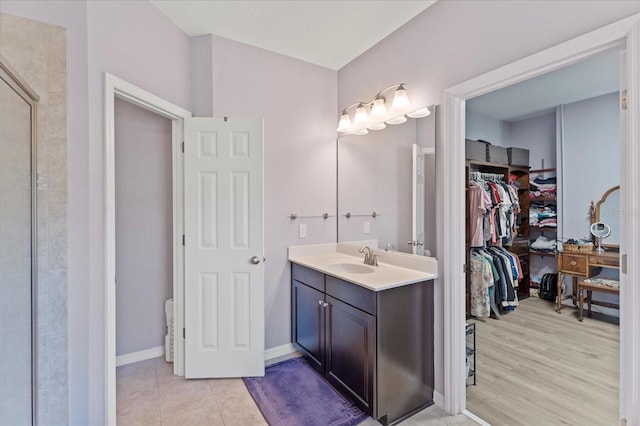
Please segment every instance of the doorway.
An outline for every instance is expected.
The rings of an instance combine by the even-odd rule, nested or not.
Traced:
[[[172,179],[170,192],[173,200],[181,200],[183,196],[183,165],[180,157],[183,131],[183,123],[186,118],[191,117],[191,113],[133,85],[105,72],[105,191],[106,197],[105,224],[106,318],[105,373],[106,380],[105,399],[105,425],[116,425],[116,268],[115,177],[115,106],[116,98],[126,101],[136,106],[171,120],[171,156],[172,160],[171,171]],[[183,233],[183,210],[177,203],[173,203],[172,218],[172,248],[173,295],[175,299],[183,300],[184,258],[181,237]],[[184,349],[183,340],[178,338],[178,332],[183,326],[183,307],[181,303],[174,303],[174,375],[184,375]]]
[[[569,238],[587,240],[590,226],[589,205],[610,188],[619,185],[620,146],[619,66],[621,50],[613,49],[572,65],[466,101],[466,138],[487,140],[493,144],[490,163],[503,162],[498,156],[509,146],[527,150],[529,160],[521,158],[510,170],[514,179],[496,178],[496,186],[509,185],[519,196],[519,214],[515,216],[513,236],[485,244],[505,247],[509,256],[517,256],[522,266],[522,275],[515,284],[516,299],[513,310],[499,308],[491,318],[477,304],[467,315],[469,323],[475,323],[475,350],[477,385],[466,387],[466,406],[473,412],[492,424],[554,423],[558,422],[612,424],[618,422],[619,352],[618,310],[607,310],[606,315],[593,314],[595,318],[578,322],[578,309],[566,309],[558,316],[555,301],[540,299],[540,282],[558,277],[558,251]],[[539,410],[544,400],[557,398],[558,388],[573,397],[554,406],[558,409]],[[473,248],[472,262],[483,262],[479,255],[490,256],[497,248]],[[471,168],[492,171],[497,165],[468,161]],[[603,268],[597,276],[617,279],[617,269]],[[519,407],[517,412],[506,412],[501,409],[508,400]],[[572,294],[571,277],[564,278],[566,297]],[[484,179],[477,179],[477,189],[485,189]],[[474,274],[472,288],[478,288],[480,283]],[[617,296],[611,295],[609,303],[618,303]],[[576,376],[571,365],[581,365]],[[618,245],[618,240],[611,238],[610,243]]]
[[[464,219],[464,165],[465,101],[472,98],[574,63],[616,46],[624,46],[626,50],[626,72],[623,85],[629,99],[638,102],[640,81],[639,59],[640,51],[640,15],[636,15],[521,60],[446,90],[445,96],[445,137],[443,149],[445,168],[449,172],[444,180],[444,194],[457,194],[443,200],[444,208],[444,230],[447,237],[444,241],[444,251],[447,261],[443,266],[445,283],[444,347],[445,386],[444,404],[447,411],[454,414],[465,410],[465,406],[464,269],[464,232],[459,225]],[[637,338],[639,325],[638,313],[632,308],[640,303],[640,289],[626,284],[636,282],[639,272],[637,263],[626,258],[637,259],[640,243],[631,239],[622,239],[621,244],[621,299],[620,400],[620,416],[632,423],[640,418],[640,414],[634,404],[637,399],[640,386],[637,361],[640,357],[640,343]],[[626,189],[621,195],[621,206],[623,211],[636,209],[640,201],[640,192],[637,186],[638,177],[633,165],[640,161],[640,149],[628,141],[637,141],[639,116],[628,100],[628,107],[622,118],[621,183]],[[637,219],[622,217],[621,226],[624,235],[636,235],[639,225]]]
[[[171,186],[172,179],[171,130],[171,120],[120,99],[115,99],[115,180],[116,278],[116,353],[118,366],[165,355],[165,334],[172,333],[171,320],[165,322],[165,304],[173,295],[172,228],[172,201]],[[166,361],[174,359],[170,352]],[[166,347],[171,351],[171,344]]]

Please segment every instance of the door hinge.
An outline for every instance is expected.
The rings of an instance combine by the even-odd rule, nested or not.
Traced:
[[[623,110],[627,110],[627,91],[626,89],[622,91],[620,97],[621,105],[621,109]]]
[[[185,151],[185,145],[184,140],[181,144],[181,150],[183,154]]]
[[[186,330],[187,329],[183,328],[183,339],[186,339]]]
[[[185,246],[185,236],[183,233],[182,238],[182,245]]]

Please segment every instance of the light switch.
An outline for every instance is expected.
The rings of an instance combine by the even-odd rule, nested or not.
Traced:
[[[299,238],[302,239],[306,238],[307,236],[307,228],[306,224],[299,224],[298,230],[299,232]]]
[[[365,221],[364,224],[364,231],[363,229],[364,234],[370,234],[371,230],[370,223],[369,221]]]

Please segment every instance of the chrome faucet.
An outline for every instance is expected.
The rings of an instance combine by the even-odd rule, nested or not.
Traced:
[[[396,249],[395,245],[393,243],[389,243],[389,245],[388,243],[385,249],[385,251],[389,251],[390,250],[395,251]]]
[[[378,266],[377,259],[378,256],[375,254],[371,248],[367,246],[363,246],[359,251],[360,253],[364,253],[365,254],[364,259],[364,264],[374,266]]]

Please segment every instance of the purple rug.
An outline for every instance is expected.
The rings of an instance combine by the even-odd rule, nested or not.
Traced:
[[[270,366],[266,368],[264,377],[251,377],[242,379],[266,420],[270,426],[338,426],[354,426],[364,421],[368,416],[356,406],[341,395],[323,378],[311,368],[303,358],[294,358]]]

